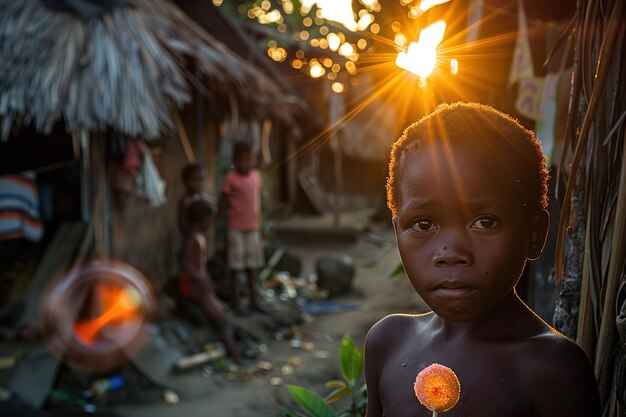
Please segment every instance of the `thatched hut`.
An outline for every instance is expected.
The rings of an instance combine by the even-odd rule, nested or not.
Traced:
[[[0,136],[7,149],[32,133],[56,136],[68,132],[62,140],[70,143],[81,172],[80,196],[81,220],[89,225],[84,237],[85,242],[96,241],[95,252],[125,259],[158,281],[166,279],[175,267],[175,254],[178,238],[175,226],[175,202],[180,194],[180,169],[185,163],[195,160],[208,164],[217,164],[215,151],[222,120],[271,120],[290,124],[289,109],[277,83],[234,53],[195,23],[169,0],[26,0],[22,1],[0,0]],[[156,208],[148,200],[115,193],[113,161],[116,145],[138,140],[146,145],[166,186],[164,198]],[[25,163],[30,168],[39,168]]]
[[[7,139],[10,128],[17,119],[33,125],[40,131],[49,132],[55,123],[63,120],[69,133],[83,129],[92,132],[110,129],[127,136],[140,136],[147,139],[160,137],[174,128],[171,105],[179,107],[191,101],[190,84],[213,95],[233,97],[242,110],[257,118],[270,116],[273,107],[267,104],[281,102],[279,88],[265,75],[228,50],[225,46],[199,27],[173,4],[165,0],[118,0],[114,2],[95,1],[28,0],[17,2],[2,0],[0,4],[0,92],[0,117],[2,121],[2,138]],[[77,3],[90,5],[99,10],[87,12],[71,8]]]

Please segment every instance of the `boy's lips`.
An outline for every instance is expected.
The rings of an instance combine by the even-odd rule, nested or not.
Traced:
[[[458,297],[468,295],[479,290],[474,286],[465,282],[464,281],[443,281],[439,283],[433,288],[432,292],[439,296],[448,297]]]

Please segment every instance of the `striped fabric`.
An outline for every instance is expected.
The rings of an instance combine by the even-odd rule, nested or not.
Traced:
[[[20,238],[36,242],[42,238],[44,229],[39,213],[39,205],[35,180],[35,175],[30,173],[24,173],[20,175],[8,175],[0,176],[0,240]]]

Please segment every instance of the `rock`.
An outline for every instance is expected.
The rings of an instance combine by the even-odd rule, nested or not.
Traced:
[[[355,268],[353,260],[350,256],[343,254],[331,254],[320,257],[316,262],[315,266],[317,277],[317,284],[319,288],[327,290],[330,297],[347,294],[351,290],[355,272]]]

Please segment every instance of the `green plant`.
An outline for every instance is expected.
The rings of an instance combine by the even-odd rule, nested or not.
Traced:
[[[278,405],[281,416],[292,417],[361,417],[365,414],[366,400],[366,385],[361,379],[363,368],[363,351],[356,348],[352,338],[347,333],[342,339],[339,355],[340,368],[343,380],[330,380],[324,385],[334,390],[323,398],[314,392],[304,387],[289,384],[286,389],[298,405],[298,409],[284,405]],[[345,398],[349,398],[351,402],[345,407],[338,410],[333,409],[330,404]]]
[[[404,267],[405,266],[401,263],[400,263],[389,273],[388,278],[396,278],[407,275],[406,274]]]

